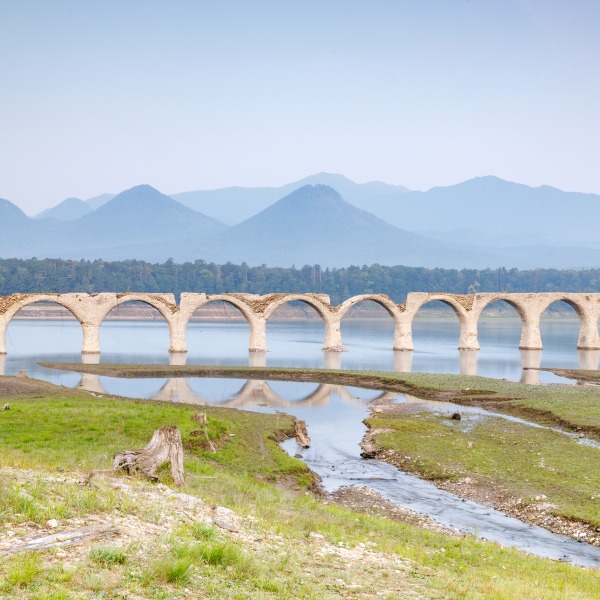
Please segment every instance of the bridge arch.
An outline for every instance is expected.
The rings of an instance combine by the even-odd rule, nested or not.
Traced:
[[[251,309],[243,300],[226,294],[215,294],[206,297],[203,301],[196,304],[185,319],[185,334],[188,341],[189,350],[196,352],[203,347],[202,340],[206,334],[203,327],[202,332],[196,327],[200,326],[194,319],[203,320],[206,316],[206,309],[218,310],[219,304],[226,312],[228,308],[233,309],[226,317],[231,320],[233,327],[228,327],[223,335],[219,337],[219,342],[225,352],[230,352],[226,349],[232,347],[231,351],[246,355],[248,348],[252,346],[254,338],[261,335],[261,325],[254,316]],[[247,346],[234,349],[232,346],[239,345],[240,335],[247,336],[249,341]],[[229,336],[234,335],[233,345]],[[207,327],[211,327],[210,323]]]
[[[478,304],[477,309],[480,317],[482,311],[491,304],[498,302],[504,302],[513,308],[517,313],[523,324],[527,318],[528,312],[526,304],[521,300],[514,298],[514,295],[510,294],[497,294],[492,295],[486,294],[486,295],[477,295]]]
[[[104,351],[115,352],[136,352],[136,347],[156,348],[156,352],[162,352],[165,345],[165,338],[169,342],[172,336],[173,328],[172,310],[168,309],[163,302],[152,296],[143,294],[119,294],[112,303],[104,307],[97,326],[98,345],[102,347]],[[145,316],[151,316],[152,320],[140,320],[140,314],[136,313],[132,320],[138,322],[131,325],[135,330],[135,334],[131,336],[124,336],[122,324],[118,322],[118,312],[120,308],[129,305],[129,308],[134,308],[139,304],[144,305]],[[159,338],[162,342],[156,342]],[[135,348],[131,344],[135,344]]]
[[[19,310],[33,304],[41,302],[50,302],[59,305],[69,311],[75,319],[81,323],[85,321],[86,314],[84,306],[81,306],[80,300],[69,295],[57,294],[17,294],[5,297],[5,300],[8,305],[7,309],[1,316],[5,319],[7,324],[9,323]]]
[[[343,350],[341,343],[340,323],[340,319],[335,309],[328,301],[324,301],[324,297],[316,294],[277,294],[275,295],[265,296],[261,297],[268,303],[264,309],[263,315],[266,321],[270,318],[277,309],[288,303],[295,301],[301,302],[313,308],[321,318],[325,327],[323,347],[323,351],[339,351]]]
[[[292,301],[299,301],[312,307],[324,321],[327,321],[333,310],[330,304],[326,304],[319,299],[317,295],[309,294],[278,294],[263,297],[268,303],[264,310],[264,317],[268,320],[275,310]]]
[[[200,309],[212,302],[223,302],[237,310],[242,316],[248,325],[249,329],[248,351],[253,352],[264,352],[266,348],[266,338],[264,317],[253,310],[252,299],[257,297],[244,294],[186,294],[182,295],[182,308],[185,307],[178,316],[178,328],[180,339],[187,348],[185,340],[187,336],[187,329],[191,318]]]
[[[391,329],[388,334],[393,338],[392,348],[397,348],[400,344],[400,338],[403,324],[402,317],[402,309],[397,305],[393,301],[389,296],[381,294],[362,294],[350,298],[345,301],[336,308],[337,317],[340,322],[340,335],[347,341],[349,346],[356,343],[350,323],[350,313],[362,303],[375,304],[379,312],[385,312],[387,316],[391,317],[391,321],[373,321],[370,326],[372,332],[377,331],[377,334],[382,334],[387,337],[388,333],[388,328],[391,322]]]
[[[0,354],[7,354],[6,336],[9,325],[17,313],[22,309],[33,304],[44,302],[50,302],[66,309],[81,326],[83,337],[85,334],[85,306],[81,306],[81,297],[88,295],[70,294],[14,294],[0,298]]]
[[[477,324],[477,328],[479,328],[479,321],[485,310],[495,304],[504,304],[511,308],[515,312],[519,319],[520,324],[519,341],[519,347],[524,347],[524,338],[531,337],[527,335],[527,328],[531,328],[534,320],[530,314],[525,303],[521,300],[506,294],[488,294],[484,295],[476,295],[475,302],[474,312],[476,316]]]
[[[369,301],[374,302],[385,309],[388,314],[395,320],[398,318],[401,313],[400,308],[387,295],[379,294],[364,294],[351,297],[338,306],[336,311],[342,320],[351,308],[362,302]]]
[[[577,337],[577,349],[595,349],[600,348],[600,337],[598,327],[598,321],[600,313],[590,309],[590,306],[585,303],[581,297],[573,297],[568,294],[556,294],[549,298],[545,298],[540,308],[540,321],[552,305],[561,302],[569,306],[574,311],[578,318],[579,322],[579,331]]]
[[[477,335],[477,323],[478,315],[472,312],[472,297],[447,294],[427,294],[425,298],[421,298],[419,302],[411,307],[412,311],[412,320],[418,314],[419,310],[431,302],[438,301],[450,307],[458,319],[459,327],[459,339],[458,346],[459,350],[479,350],[479,345]]]
[[[157,310],[168,324],[173,320],[173,315],[179,311],[172,294],[159,294],[129,293],[116,294],[114,303],[105,307],[104,313],[99,320],[101,324],[108,314],[117,307],[130,302],[141,302]]]

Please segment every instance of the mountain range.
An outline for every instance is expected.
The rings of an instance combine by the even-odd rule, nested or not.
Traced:
[[[311,264],[342,267],[352,264],[378,264],[435,267],[582,268],[600,265],[600,242],[595,231],[600,215],[600,196],[565,192],[546,186],[533,188],[492,177],[481,177],[455,185],[418,192],[379,182],[357,184],[343,176],[323,173],[276,188],[231,188],[190,192],[167,196],[145,184],[115,195],[107,194],[85,201],[71,198],[31,219],[7,200],[0,200],[0,256],[20,258],[43,257],[114,260],[136,258],[152,261],[203,259],[209,261],[285,266]]]

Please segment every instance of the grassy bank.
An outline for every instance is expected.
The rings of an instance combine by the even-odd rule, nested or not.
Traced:
[[[463,414],[461,421],[436,413],[411,406],[412,411],[404,414],[380,413],[368,420],[378,451],[376,455],[406,471],[417,474],[461,495],[493,505],[515,516],[558,532],[600,545],[600,471],[598,467],[599,449],[579,444],[573,439],[555,431],[528,426],[496,417]]]
[[[600,573],[534,557],[471,538],[457,538],[349,510],[320,500],[308,491],[314,481],[303,463],[287,456],[274,441],[290,428],[290,418],[202,406],[209,419],[209,434],[218,450],[213,454],[189,434],[197,427],[190,417],[199,407],[94,397],[84,393],[18,378],[0,378],[0,394],[11,409],[0,413],[0,516],[4,526],[0,532],[0,547],[26,532],[47,532],[47,519],[57,519],[57,530],[97,520],[113,524],[121,532],[113,539],[91,545],[4,556],[0,564],[2,598],[176,598],[180,597],[243,598],[594,598],[600,583]],[[89,486],[80,484],[88,469],[109,469],[113,451],[144,446],[155,428],[165,424],[179,425],[185,444],[186,492],[208,502],[195,512],[168,493],[162,484],[171,485],[167,469],[160,472],[160,485],[152,485],[125,478],[126,487],[92,478]],[[200,519],[218,510],[211,503],[236,511],[238,528],[220,529]]]
[[[227,366],[221,367],[195,366],[55,363],[39,363],[47,367],[117,377],[208,377],[249,378],[291,381],[306,381],[358,387],[409,394],[425,399],[451,401],[460,404],[475,405],[529,419],[538,423],[559,426],[572,431],[581,431],[596,439],[600,439],[600,388],[573,386],[536,386],[483,377],[458,375],[322,369]]]

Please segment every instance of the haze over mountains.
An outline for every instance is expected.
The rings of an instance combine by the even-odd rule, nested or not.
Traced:
[[[436,267],[578,268],[600,266],[600,242],[596,231],[600,216],[600,195],[563,192],[546,186],[535,188],[484,176],[452,186],[417,192],[379,182],[357,184],[343,176],[323,173],[276,188],[231,188],[190,192],[167,196],[147,185],[138,186],[115,196],[108,193],[84,202],[73,197],[31,219],[9,201],[0,201],[0,257],[96,259],[197,260],[285,266],[311,264],[342,267],[352,264],[378,264]]]

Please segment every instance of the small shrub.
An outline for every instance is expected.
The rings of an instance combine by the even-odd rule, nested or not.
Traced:
[[[192,528],[192,534],[195,539],[211,539],[215,536],[215,531],[214,527],[204,524],[206,523],[195,523]]]
[[[23,554],[17,556],[7,571],[7,581],[10,586],[19,588],[23,588],[27,587],[35,581],[42,571],[42,562],[37,554]]]
[[[97,547],[90,550],[89,557],[95,562],[104,565],[111,565],[124,564],[127,559],[126,555],[119,549],[112,546],[108,546],[104,547]]]
[[[154,567],[156,578],[161,581],[178,585],[184,585],[190,581],[189,569],[191,565],[191,560],[188,558],[178,558],[168,557],[161,560],[154,564]]]
[[[227,543],[219,543],[215,544],[207,544],[199,546],[199,553],[202,560],[208,564],[222,566],[243,566],[246,560],[242,552],[234,545]]]

